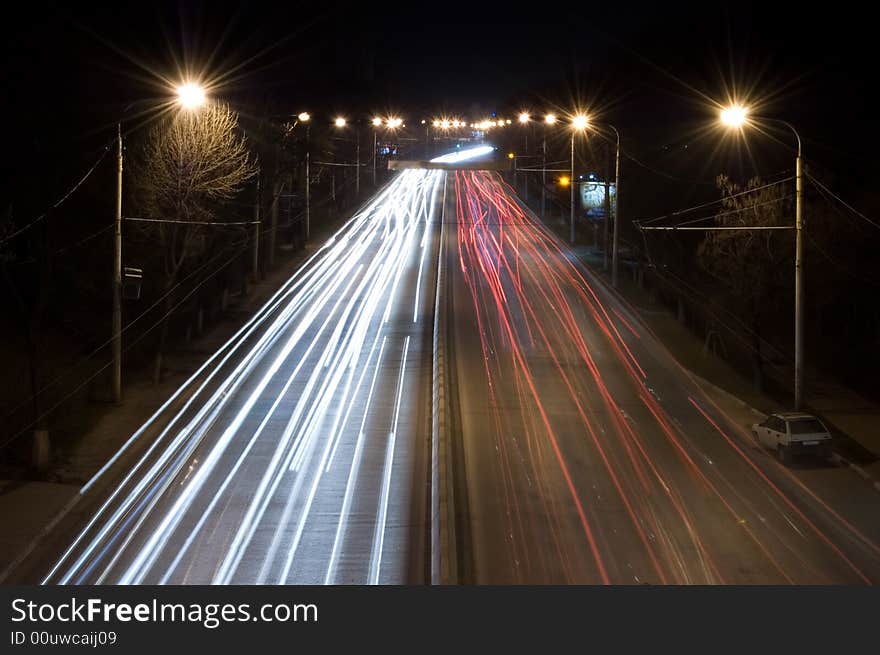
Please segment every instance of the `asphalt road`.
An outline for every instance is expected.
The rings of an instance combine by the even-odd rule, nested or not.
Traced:
[[[427,456],[430,434],[431,352],[440,205],[445,173],[438,171],[406,171],[397,176],[295,275],[257,316],[151,421],[82,493],[82,500],[43,548],[44,577],[46,583],[292,584],[373,584],[420,583],[426,581],[427,513]]]
[[[794,472],[757,449],[750,435],[711,402],[621,299],[572,258],[565,245],[538,223],[494,172],[402,171],[295,275],[153,418],[83,491],[78,502],[14,576],[15,582],[82,583],[421,583],[429,581],[432,378],[432,348],[438,253],[443,267],[447,364],[459,581],[472,583],[779,584],[877,583],[880,579],[880,554],[875,531],[865,534]]]
[[[488,583],[687,584],[782,584],[875,583],[880,581],[880,548],[791,473],[755,448],[751,437],[715,407],[620,299],[571,257],[565,246],[514,200],[509,188],[494,173],[462,171],[449,178],[449,202],[455,203],[455,225],[445,225],[444,246],[451,298],[450,339],[452,343],[458,439],[466,491],[458,508],[460,540],[469,544],[469,559],[461,567],[465,582]]]

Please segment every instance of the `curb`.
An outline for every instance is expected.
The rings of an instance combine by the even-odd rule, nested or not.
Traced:
[[[756,409],[733,394],[721,388],[689,370],[685,368],[689,375],[698,386],[704,386],[723,396],[735,404],[749,411],[754,415],[762,419],[766,419],[768,415]]]
[[[833,452],[830,459],[837,466],[850,468],[852,470],[865,480],[870,483],[877,492],[880,492],[880,479],[875,478],[867,471],[863,468],[837,453]]]

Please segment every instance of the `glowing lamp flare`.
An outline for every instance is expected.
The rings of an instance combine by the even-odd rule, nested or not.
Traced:
[[[346,121],[344,118],[340,117],[335,119],[334,123],[336,127],[341,128],[346,126]]]
[[[570,178],[567,176],[561,176],[559,179],[559,184],[564,187],[567,187],[570,183]]]
[[[556,123],[557,119],[555,115],[551,113],[552,114],[547,114],[545,117],[545,123],[551,125],[552,125]]]
[[[519,115],[518,120],[521,124],[525,124],[529,122],[530,118],[529,114],[525,112],[524,112]]]
[[[307,122],[309,121],[311,117],[309,113],[307,112],[301,112],[298,116],[298,120],[302,122]]]
[[[587,116],[583,115],[576,115],[572,120],[572,126],[577,130],[583,130],[587,128],[589,124],[589,120]]]
[[[203,88],[196,84],[188,83],[180,86],[176,90],[179,102],[185,109],[192,109],[200,106],[205,103],[205,92]]]
[[[374,117],[371,122],[374,127],[378,127],[382,125],[382,119],[378,117]]]
[[[732,128],[740,128],[746,123],[748,115],[748,109],[740,105],[732,105],[721,110],[720,115],[720,119],[723,125]]]

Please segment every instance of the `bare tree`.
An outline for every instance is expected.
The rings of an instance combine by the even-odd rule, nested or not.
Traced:
[[[224,204],[235,197],[257,172],[257,165],[249,153],[246,139],[240,133],[237,114],[222,104],[212,103],[195,111],[181,111],[154,127],[147,136],[142,151],[136,161],[134,174],[137,202],[146,218],[164,222],[147,223],[147,235],[159,242],[164,264],[165,317],[161,326],[154,370],[154,380],[157,384],[161,375],[163,353],[167,337],[169,315],[172,309],[174,296],[171,292],[186,261],[201,254],[206,248],[206,224],[216,221]]]
[[[763,388],[762,344],[761,329],[767,314],[776,310],[775,294],[785,283],[785,276],[789,274],[790,244],[780,237],[775,230],[709,230],[698,248],[698,260],[701,267],[720,282],[727,290],[734,309],[751,328],[752,360],[755,387],[759,389]],[[717,227],[767,227],[784,225],[788,215],[784,184],[766,185],[759,177],[751,178],[743,188],[734,183],[724,174],[717,177],[717,185],[722,194],[721,208],[714,220]]]

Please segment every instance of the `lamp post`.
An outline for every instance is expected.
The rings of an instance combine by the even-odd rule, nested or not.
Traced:
[[[117,122],[117,184],[114,241],[112,330],[112,341],[111,345],[113,365],[112,372],[112,396],[115,403],[122,402],[122,383],[121,378],[122,358],[122,224],[123,170],[123,147],[122,120]],[[199,85],[188,83],[176,88],[177,103],[186,110],[194,110],[205,103],[205,91]]]
[[[803,276],[803,259],[802,236],[803,229],[802,214],[802,140],[794,126],[784,120],[763,118],[762,120],[778,123],[790,130],[794,134],[797,144],[797,151],[795,172],[796,190],[795,225],[796,244],[795,249],[795,333],[794,338],[795,356],[794,405],[796,410],[800,410],[803,399],[803,299],[804,295]],[[750,123],[748,108],[738,105],[733,105],[723,109],[720,113],[720,122],[728,128],[740,130]]]
[[[304,237],[307,242],[309,237],[310,227],[310,138],[310,126],[309,122],[311,117],[309,113],[304,111],[297,115],[298,120],[306,125],[306,146],[305,169],[305,233]]]
[[[541,198],[541,216],[542,220],[545,219],[546,191],[546,133],[548,125],[554,125],[557,119],[555,115],[549,112],[544,119],[544,125],[542,145],[542,175]]]
[[[612,287],[618,288],[618,260],[619,226],[620,190],[619,180],[620,178],[620,136],[618,131],[613,125],[607,124],[606,126],[614,132],[616,137],[615,168],[615,189],[614,218],[612,240]]]
[[[377,183],[377,167],[376,167],[378,151],[378,139],[377,135],[378,129],[382,124],[382,119],[379,117],[374,117],[371,122],[373,127],[374,142],[373,143],[372,168],[373,186],[375,187]]]
[[[524,142],[523,155],[528,157],[528,129],[531,117],[528,112],[521,112],[518,117],[518,122],[524,127]],[[524,178],[524,197],[526,202],[528,202],[528,186],[529,178],[527,174]]]
[[[576,236],[575,231],[575,217],[576,213],[575,196],[576,179],[575,172],[575,138],[577,134],[582,132],[587,129],[589,122],[588,117],[582,114],[577,114],[572,118],[571,123],[572,130],[571,139],[571,154],[570,193],[570,242],[574,245]]]
[[[360,192],[360,143],[359,134],[360,130],[357,124],[355,128],[356,134],[356,161],[355,165],[356,169],[356,196],[359,196]],[[346,119],[342,117],[337,117],[334,122],[335,128],[344,129],[348,124]]]

